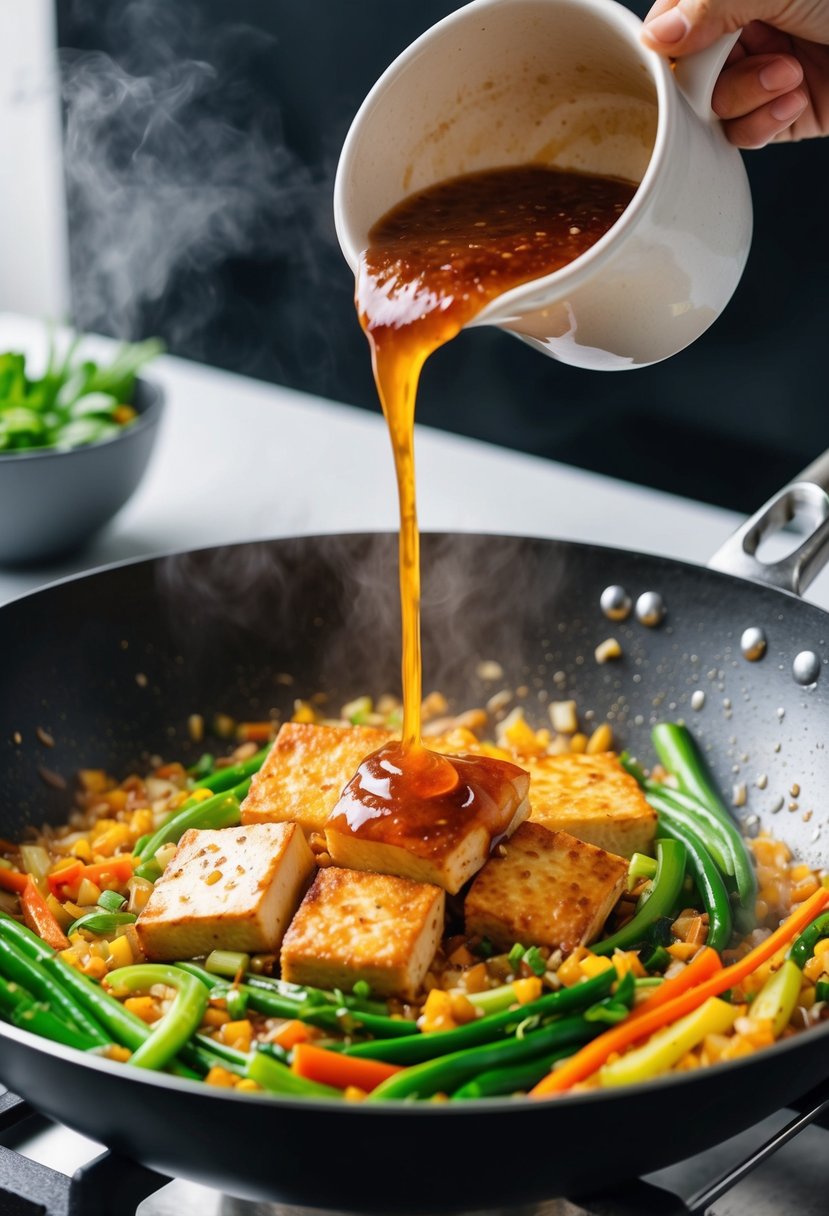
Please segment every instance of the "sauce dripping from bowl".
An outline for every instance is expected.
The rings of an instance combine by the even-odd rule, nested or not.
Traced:
[[[618,219],[636,191],[634,183],[535,165],[492,169],[447,180],[406,198],[374,224],[357,273],[356,303],[360,321],[370,343],[375,380],[391,438],[398,489],[400,519],[399,568],[402,627],[403,741],[389,744],[365,761],[351,798],[365,796],[367,816],[363,821],[354,809],[349,817],[367,824],[377,814],[377,802],[415,805],[425,798],[439,815],[441,802],[450,802],[461,780],[453,760],[425,750],[421,736],[421,702],[420,559],[415,487],[414,432],[415,399],[420,372],[428,356],[458,334],[489,302],[514,287],[555,272],[588,250]],[[481,766],[500,764],[497,760],[480,758]]]

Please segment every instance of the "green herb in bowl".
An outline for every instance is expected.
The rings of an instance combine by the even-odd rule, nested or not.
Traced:
[[[69,347],[62,359],[58,360],[52,344],[45,372],[38,379],[27,376],[25,355],[12,352],[0,354],[0,454],[4,455],[41,449],[67,450],[113,438],[137,416],[132,401],[138,370],[163,351],[163,343],[156,339],[123,346],[107,366],[81,357],[79,337]]]

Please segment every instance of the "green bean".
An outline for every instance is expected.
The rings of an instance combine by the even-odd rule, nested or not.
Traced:
[[[28,991],[15,982],[7,983],[0,979],[0,1010],[4,1018],[19,1028],[81,1051],[87,1051],[99,1045],[94,1039],[64,1022],[49,1010],[47,1006],[36,1001]]]
[[[235,787],[253,776],[262,766],[270,750],[269,744],[247,760],[217,769],[204,778],[197,781],[192,788],[199,789],[207,789],[215,793],[219,793]]]
[[[178,842],[185,831],[191,828],[202,829],[216,829],[238,825],[240,821],[240,802],[246,796],[250,784],[249,779],[228,792],[222,792],[200,802],[188,801],[154,832],[137,855],[142,863],[149,861],[163,845]]]
[[[731,845],[735,869],[734,876],[742,908],[749,917],[754,918],[757,895],[757,880],[752,858],[747,846],[708,772],[691,734],[683,725],[662,722],[652,729],[652,740],[660,760],[666,769],[677,778],[681,791],[698,800],[714,814],[727,834]]]
[[[528,1061],[487,1070],[463,1084],[451,1096],[453,1101],[514,1094],[528,1091],[547,1074],[558,1060],[568,1057],[572,1052],[569,1047]]]
[[[313,1003],[329,1004],[363,1013],[371,1013],[383,1017],[389,1017],[387,1003],[374,1000],[351,993],[336,992],[312,987],[305,987],[270,977],[262,976],[247,972],[243,981],[250,986],[265,991],[275,991],[284,996],[293,996],[300,1001],[308,1000]]]
[[[195,1032],[200,1024],[207,1006],[208,994],[204,986],[195,978],[168,964],[135,964],[110,971],[108,982],[111,988],[129,993],[149,989],[158,984],[173,988],[176,993],[173,1005],[151,1029],[149,1036],[132,1054],[129,1064],[157,1071],[167,1065]]]
[[[813,955],[817,944],[820,940],[829,936],[829,912],[824,912],[811,922],[795,940],[788,953],[788,958],[802,969]]]
[[[113,1040],[131,1051],[137,1051],[151,1032],[150,1027],[95,982],[70,965],[63,962],[60,958],[54,956],[43,960],[43,966],[53,978],[74,996],[80,1005],[100,1023]]]
[[[643,941],[651,925],[672,910],[675,902],[682,889],[685,874],[686,852],[684,847],[679,841],[671,839],[658,839],[656,843],[657,855],[657,872],[653,882],[651,894],[629,922],[611,936],[595,943],[590,947],[593,953],[603,956],[612,954],[615,949],[626,949]]]
[[[384,1081],[367,1097],[367,1102],[413,1098],[426,1098],[438,1093],[451,1093],[470,1078],[483,1072],[516,1064],[584,1043],[602,1031],[602,1024],[586,1022],[582,1016],[572,1016],[528,1033],[522,1038],[514,1037],[495,1043],[490,1043],[445,1055],[407,1068]]]
[[[30,957],[13,941],[0,936],[0,971],[4,977],[18,984],[31,992],[33,996],[46,1003],[54,1014],[99,1045],[106,1046],[112,1041],[101,1027],[59,984],[55,983],[39,962]]]
[[[729,945],[733,927],[731,908],[728,892],[716,864],[703,843],[690,829],[664,817],[660,817],[659,829],[660,833],[682,843],[686,852],[686,865],[693,876],[708,916],[707,945],[720,953]]]
[[[529,1018],[547,1018],[580,1011],[592,1005],[607,995],[618,978],[614,968],[609,968],[596,977],[546,995],[511,1010],[483,1017],[452,1030],[421,1033],[397,1040],[356,1044],[345,1047],[345,1054],[378,1059],[391,1063],[404,1065],[415,1064],[480,1045],[502,1040],[513,1032],[519,1024]]]
[[[733,849],[730,839],[715,816],[694,799],[659,783],[648,782],[645,788],[645,796],[650,806],[660,815],[690,829],[703,843],[723,874],[733,878],[735,870]]]

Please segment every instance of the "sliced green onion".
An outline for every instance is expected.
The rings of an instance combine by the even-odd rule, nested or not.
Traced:
[[[214,950],[208,956],[204,965],[205,970],[213,974],[228,976],[232,978],[239,974],[243,974],[248,970],[250,963],[250,955],[242,952],[223,950]]]
[[[106,935],[113,933],[121,926],[134,923],[137,918],[134,914],[126,912],[91,911],[72,922],[67,931],[69,936],[82,929],[95,934]]]
[[[117,912],[121,910],[126,902],[126,898],[114,890],[104,890],[97,902],[98,906],[110,912]]]

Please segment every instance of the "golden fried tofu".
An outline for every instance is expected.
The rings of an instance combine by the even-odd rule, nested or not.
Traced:
[[[291,824],[260,824],[213,830],[188,830],[182,837],[177,850],[134,925],[143,949],[149,959],[168,960],[187,959],[208,953],[215,948],[248,952],[273,951],[278,948],[315,868],[314,857],[300,828]]]
[[[367,982],[376,995],[414,997],[432,961],[444,930],[445,896],[440,888],[388,875],[349,870],[331,866],[320,870],[306,895],[284,939],[281,952],[282,977],[287,981],[314,986],[350,990],[359,979]]]
[[[343,789],[367,754],[377,749],[393,737],[390,732],[365,726],[339,727],[301,723],[284,723],[262,767],[252,780],[250,791],[242,804],[241,816],[243,824],[270,822],[298,823],[306,833],[323,831],[327,819]]]
[[[362,771],[347,785],[325,828],[328,852],[335,863],[355,869],[396,875],[434,884],[453,894],[484,865],[494,846],[511,834],[529,813],[527,773],[510,762],[479,756],[451,756],[456,778],[455,786],[439,794],[420,794],[416,781],[402,777],[395,792],[396,777],[384,776],[381,770],[369,776],[367,785]],[[400,773],[394,756],[389,773]]]
[[[627,773],[615,755],[606,753],[592,755],[571,753],[526,760],[526,767],[530,775],[530,820],[554,831],[563,830],[583,841],[626,857],[637,851],[648,853],[654,840],[657,819],[635,779]]]
[[[370,727],[358,726],[343,727],[298,723],[284,723],[261,769],[253,778],[250,790],[242,805],[242,822],[246,824],[266,822],[297,822],[307,834],[324,831],[326,821],[345,787],[365,757],[395,737],[390,731]],[[429,741],[430,749],[441,752],[474,752],[479,745],[475,736],[466,729],[457,729]]]
[[[516,941],[525,946],[538,945],[569,952],[596,939],[625,887],[628,868],[626,860],[579,840],[563,831],[553,832],[531,821],[521,825],[505,847],[505,856],[493,856],[475,878],[464,904],[466,933],[487,937],[498,950],[508,950]]]

